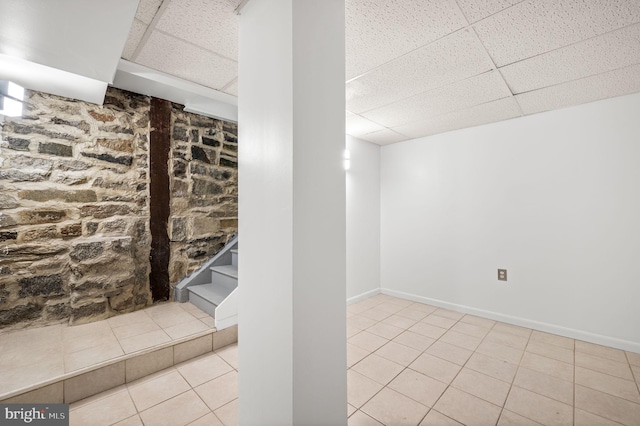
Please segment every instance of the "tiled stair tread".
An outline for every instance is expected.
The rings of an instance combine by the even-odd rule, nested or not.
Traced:
[[[208,301],[218,306],[234,289],[218,285],[211,284],[207,284],[188,287],[189,291],[194,293]]]
[[[219,265],[221,266],[216,266],[209,268],[213,271],[234,278],[238,279],[238,270],[237,266],[233,265]]]

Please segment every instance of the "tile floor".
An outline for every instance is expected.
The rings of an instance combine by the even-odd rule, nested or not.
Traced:
[[[7,332],[0,335],[0,396],[48,380],[82,369],[140,351],[168,343],[192,335],[214,329],[213,318],[190,303],[165,303],[142,310],[83,325],[74,326],[58,325]]]
[[[640,354],[627,352],[384,295],[378,295],[347,307],[348,426],[373,425],[566,425],[640,425]],[[71,424],[166,425],[237,425],[237,344],[72,405]]]

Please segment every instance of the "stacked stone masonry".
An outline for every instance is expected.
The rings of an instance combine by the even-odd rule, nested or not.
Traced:
[[[149,287],[149,255],[151,240],[149,229],[149,97],[109,88],[103,107],[36,92],[27,92],[23,117],[1,119],[0,166],[0,329],[59,322],[84,323],[141,308],[151,303]],[[237,125],[183,112],[181,106],[174,105],[170,167],[171,201],[169,232],[171,238],[170,284],[174,285],[218,251],[237,230]]]

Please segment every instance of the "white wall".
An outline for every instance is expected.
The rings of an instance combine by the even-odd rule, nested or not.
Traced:
[[[380,286],[380,146],[347,135],[346,146],[351,156],[351,168],[346,172],[347,246],[347,297],[350,302],[379,292]]]
[[[417,299],[457,307],[506,321],[640,352],[640,95],[632,95],[387,146],[381,149],[381,283],[383,291],[413,295]],[[497,268],[508,268],[508,282],[497,281]]]

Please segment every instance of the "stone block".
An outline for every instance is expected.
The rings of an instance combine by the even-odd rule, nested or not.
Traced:
[[[43,181],[51,174],[47,171],[38,170],[30,172],[23,172],[19,170],[13,169],[8,170],[0,170],[0,180],[7,180],[13,182],[39,182]]]
[[[0,212],[0,228],[8,227],[16,225],[16,223],[15,219],[11,216]]]
[[[14,306],[8,309],[4,309],[0,310],[0,326],[4,326],[20,322],[32,320],[39,318],[44,307],[31,303],[26,303],[28,304]]]
[[[237,229],[238,227],[238,220],[236,219],[221,219],[219,223],[220,223],[220,228],[232,228]]]
[[[174,124],[172,135],[172,138],[176,140],[183,141],[188,141],[188,135],[187,130],[185,127],[177,125]]]
[[[174,197],[188,197],[189,195],[189,187],[188,182],[184,181],[185,180],[174,179],[173,181],[172,190],[172,194],[170,194]]]
[[[221,156],[219,162],[220,166],[233,168],[237,168],[237,160],[236,158],[226,157]]]
[[[109,154],[105,153],[101,153],[81,152],[82,156],[93,158],[103,161],[111,163],[123,165],[127,166],[131,166],[133,159],[133,157],[129,155],[116,156]]]
[[[15,208],[19,206],[19,204],[15,198],[10,195],[6,194],[0,193],[0,209],[11,209]]]
[[[103,109],[104,110],[97,111],[99,110],[89,110],[88,113],[96,120],[104,123],[111,122],[115,120],[115,116],[111,113],[110,112]]]
[[[92,318],[95,320],[108,317],[107,302],[105,298],[87,302],[81,305],[71,306],[70,313],[70,323],[75,324],[91,322]]]
[[[24,231],[22,237],[22,241],[26,242],[41,239],[48,239],[57,237],[57,231],[56,226],[48,226],[43,228],[31,229]]]
[[[29,151],[29,149],[30,141],[26,139],[10,137],[6,137],[6,141],[8,144],[8,148],[19,151]]]
[[[38,152],[42,154],[46,154],[67,157],[73,157],[73,150],[71,146],[67,145],[50,142],[41,142],[38,146]]]
[[[186,236],[187,232],[186,227],[186,218],[182,217],[173,217],[171,224],[171,241],[178,242],[186,240]]]
[[[20,286],[19,295],[22,298],[30,296],[55,296],[64,295],[63,285],[63,281],[60,274],[54,274],[52,275],[45,275],[20,278],[18,282]]]
[[[193,185],[192,194],[195,196],[203,196],[221,194],[224,192],[223,188],[218,184],[214,182],[206,180],[198,179],[193,178]]]
[[[77,237],[82,235],[82,222],[77,222],[79,223],[74,223],[60,227],[60,236],[63,238],[70,238]]]
[[[104,251],[104,246],[102,242],[96,241],[97,242],[83,243],[79,243],[75,245],[72,249],[70,253],[70,258],[78,262],[86,260],[95,258],[101,255]]]
[[[80,171],[88,169],[91,167],[91,164],[89,163],[77,160],[71,161],[63,161],[59,163],[57,167],[61,170],[66,171]]]
[[[127,205],[119,204],[106,204],[104,205],[92,205],[82,206],[80,209],[82,217],[86,217],[90,216],[97,219],[101,219],[121,215],[127,215],[131,213],[131,207]]]
[[[45,189],[43,190],[27,190],[21,191],[17,194],[20,198],[39,202],[44,202],[52,200],[63,200],[69,203],[80,203],[93,202],[97,201],[97,197],[95,191],[91,190],[75,190],[67,191],[52,189]]]
[[[190,233],[189,234],[190,238],[194,238],[215,233],[219,231],[220,227],[217,220],[206,217],[194,217],[190,220],[192,221]]]
[[[51,121],[53,124],[73,127],[74,129],[78,129],[86,133],[90,132],[90,126],[87,122],[83,120],[73,121],[66,120],[56,117],[54,117]]]
[[[211,150],[207,150],[200,147],[196,145],[191,145],[191,156],[192,160],[201,161],[208,164],[214,164],[216,159],[216,155],[215,151]]]
[[[184,162],[180,160],[173,160],[173,176],[180,178],[186,178],[186,169],[187,163]]]
[[[219,147],[221,146],[221,142],[218,140],[214,138],[208,137],[204,137],[203,135],[202,139],[202,143],[205,145],[213,147]]]
[[[61,210],[45,209],[37,209],[35,210],[31,210],[23,211],[19,213],[19,217],[21,218],[21,222],[27,224],[33,224],[56,223],[62,221],[66,216],[66,212]]]
[[[133,149],[132,140],[122,139],[106,139],[100,138],[96,140],[98,145],[106,148],[112,150],[116,151],[129,153],[133,153]]]

